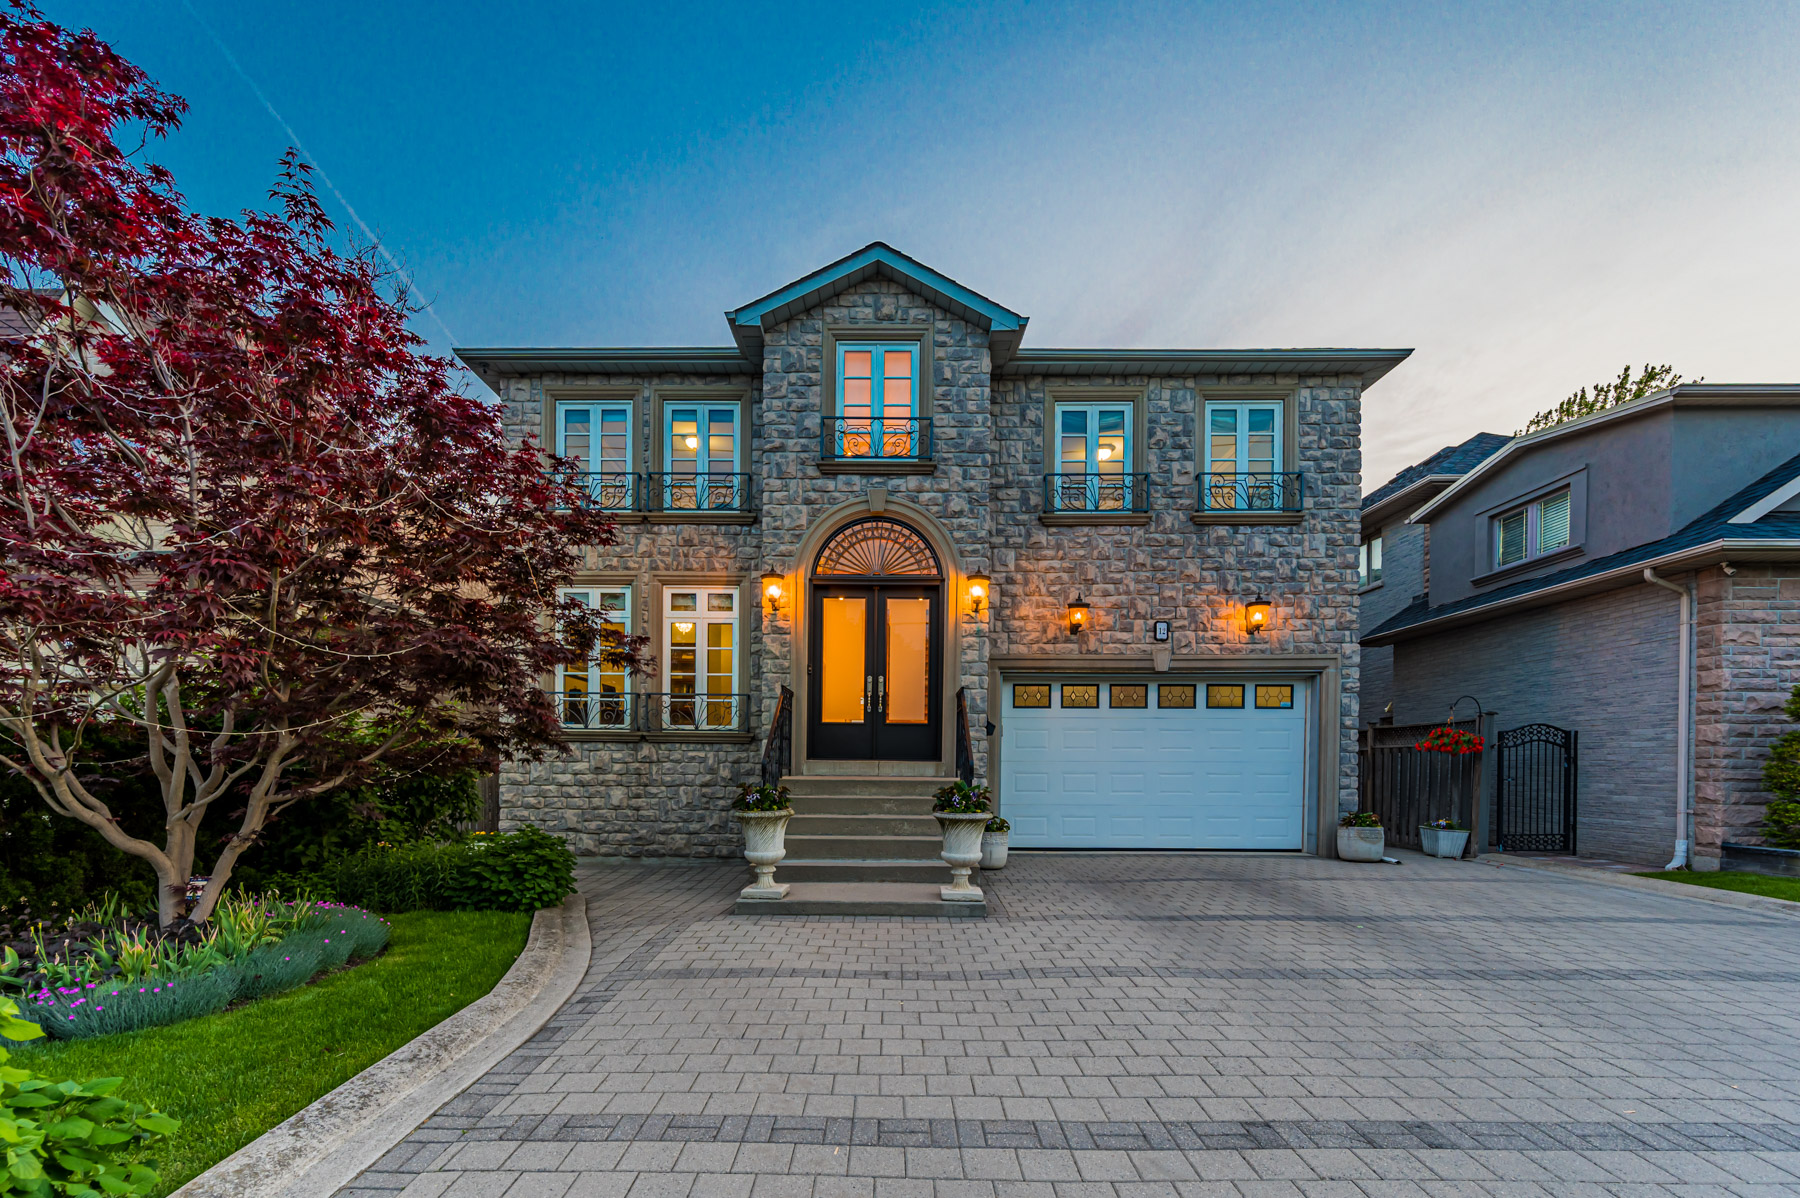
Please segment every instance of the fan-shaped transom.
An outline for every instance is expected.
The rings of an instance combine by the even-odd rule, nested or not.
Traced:
[[[939,577],[941,572],[935,555],[926,540],[912,528],[889,519],[871,519],[852,524],[839,531],[819,552],[814,574],[863,577]]]

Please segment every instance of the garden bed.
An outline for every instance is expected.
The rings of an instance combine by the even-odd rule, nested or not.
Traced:
[[[181,1129],[157,1156],[162,1195],[170,1192],[366,1068],[493,989],[525,945],[532,916],[521,912],[421,912],[392,916],[388,950],[361,967],[320,975],[312,984],[230,1010],[162,1027],[83,1041],[35,1042],[15,1049],[12,1063],[52,1078],[124,1076],[118,1096],[150,1105],[183,1121]]]

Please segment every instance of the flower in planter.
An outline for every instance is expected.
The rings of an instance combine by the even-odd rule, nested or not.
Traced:
[[[1359,811],[1343,815],[1340,820],[1340,826],[1348,828],[1378,828],[1382,826],[1378,816],[1372,811]]]
[[[959,780],[934,792],[935,803],[932,809],[936,813],[959,814],[977,814],[991,811],[991,789],[985,785],[974,785]]]
[[[1467,830],[1455,817],[1446,817],[1428,822],[1424,827],[1440,830],[1463,831]]]
[[[994,816],[985,826],[985,831],[989,833],[1004,833],[1010,831],[1010,823],[1001,816]]]
[[[746,783],[741,787],[737,798],[732,805],[732,810],[744,812],[774,812],[785,811],[791,806],[789,788],[762,783]]]
[[[1414,745],[1417,751],[1464,755],[1479,752],[1484,748],[1484,740],[1480,735],[1446,725],[1434,729]]]

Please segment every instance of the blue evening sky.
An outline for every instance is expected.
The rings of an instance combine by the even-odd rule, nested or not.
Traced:
[[[185,128],[157,152],[203,211],[259,204],[290,136],[257,95],[258,88],[336,185],[326,201],[342,224],[352,206],[434,302],[417,326],[435,345],[721,344],[728,340],[720,313],[878,238],[1030,317],[1033,346],[1413,346],[1416,356],[1370,392],[1364,407],[1369,487],[1414,459],[1482,429],[1508,433],[1576,387],[1650,360],[1717,382],[1800,381],[1800,6],[1789,2],[997,4],[522,4],[49,0],[49,16],[91,26],[193,106]]]

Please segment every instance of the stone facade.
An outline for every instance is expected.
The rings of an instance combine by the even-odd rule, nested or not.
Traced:
[[[595,548],[580,583],[633,586],[633,630],[660,642],[661,588],[674,582],[741,586],[740,689],[753,696],[744,730],[706,735],[572,732],[568,752],[549,761],[507,764],[501,777],[502,827],[534,824],[566,836],[584,854],[714,856],[735,854],[742,843],[726,809],[738,784],[754,777],[780,687],[804,688],[805,663],[797,661],[807,570],[828,530],[881,510],[919,526],[944,556],[947,693],[966,692],[977,775],[988,778],[989,691],[997,656],[1148,657],[1152,619],[1173,623],[1172,651],[1192,667],[1285,656],[1314,662],[1335,684],[1318,743],[1331,745],[1322,808],[1355,807],[1358,665],[1356,584],[1362,376],[1301,374],[1052,377],[1017,360],[997,368],[988,326],[877,274],[761,328],[760,360],[736,374],[581,374],[523,369],[495,381],[513,437],[545,439],[554,400],[591,394],[632,398],[637,416],[637,470],[655,471],[657,396],[668,391],[741,396],[743,463],[751,478],[754,514],[735,523],[625,516],[616,545]],[[927,357],[920,385],[936,448],[929,471],[821,469],[821,426],[830,406],[836,339],[918,339]],[[1132,522],[1045,524],[1046,399],[1086,389],[1129,394],[1142,406],[1144,435],[1133,469],[1151,474],[1150,513]],[[1285,468],[1307,472],[1307,509],[1301,518],[1258,523],[1197,523],[1202,404],[1215,391],[1280,399],[1290,416]],[[1075,648],[1065,633],[1065,605],[1079,591],[1093,607],[1092,629]],[[1260,594],[1276,607],[1269,633],[1253,639],[1243,628],[1243,603]],[[785,575],[790,602],[772,613],[761,603],[757,578],[767,569]],[[978,614],[964,585],[971,573],[991,576],[994,601]],[[952,773],[949,754],[929,772]],[[808,769],[796,735],[796,770]]]
[[[1729,575],[1717,567],[1698,572],[1696,589],[1695,854],[1697,866],[1716,868],[1722,842],[1761,843],[1758,827],[1770,796],[1762,789],[1761,774],[1771,742],[1794,727],[1782,710],[1800,675],[1800,571],[1790,564],[1741,564]]]

